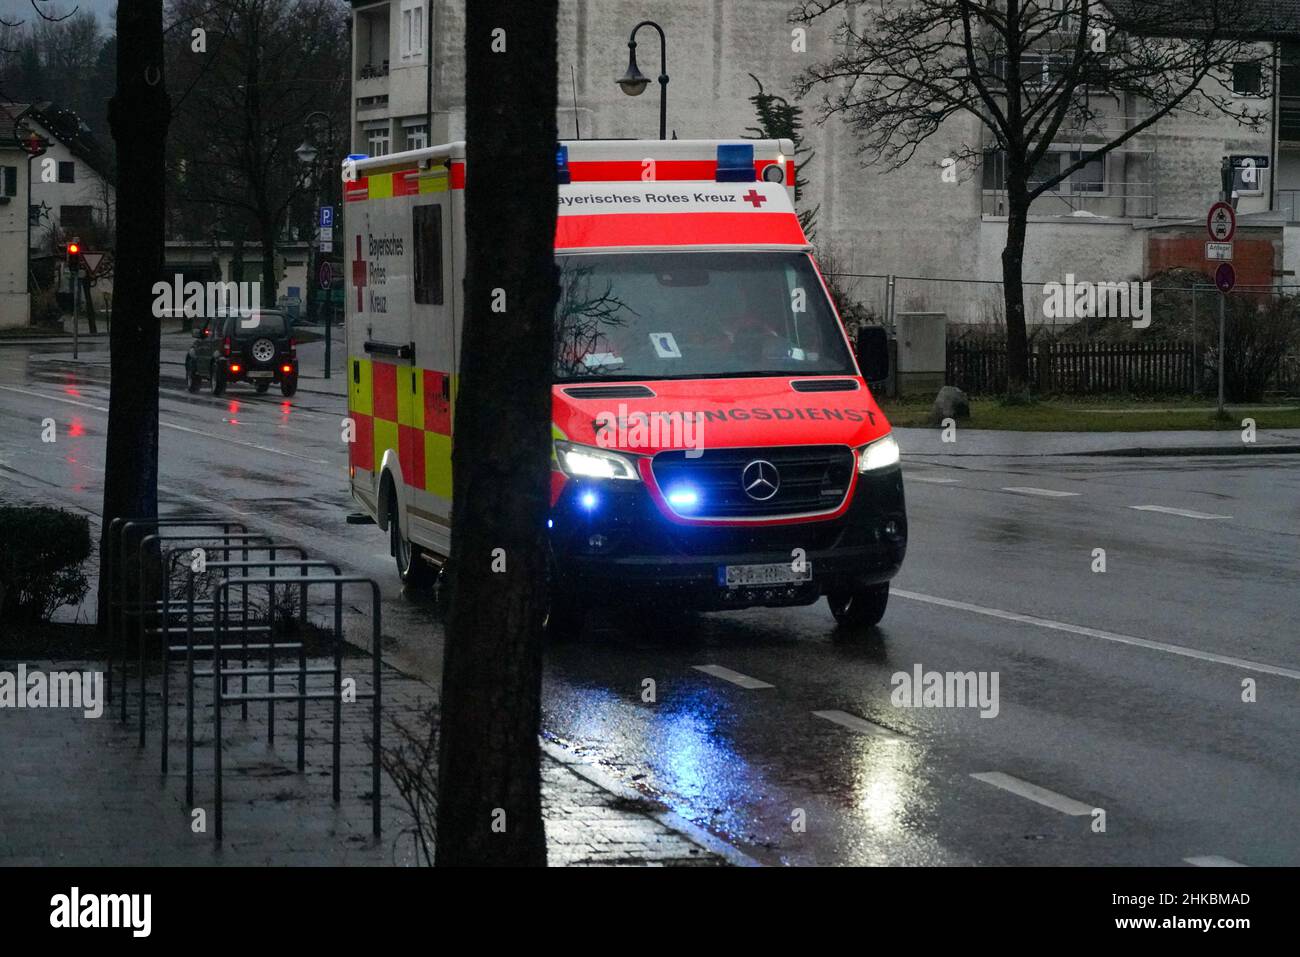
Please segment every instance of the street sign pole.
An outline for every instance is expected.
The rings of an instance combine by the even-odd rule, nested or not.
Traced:
[[[73,353],[74,360],[79,360],[79,339],[78,316],[78,292],[77,271],[75,259],[69,265],[69,271],[71,279],[72,293],[72,316],[74,348]]]
[[[1211,206],[1206,222],[1208,235],[1213,242],[1206,247],[1207,260],[1213,251],[1221,259],[1215,273],[1215,285],[1219,292],[1218,312],[1219,316],[1218,380],[1218,416],[1223,417],[1225,413],[1225,359],[1226,295],[1235,285],[1235,271],[1231,263],[1232,245],[1237,225],[1236,212],[1231,202],[1233,191],[1233,172],[1229,161],[1225,158],[1222,169],[1222,199]]]
[[[1221,418],[1224,414],[1225,394],[1225,335],[1226,293],[1220,290],[1219,297],[1219,340],[1218,353],[1218,414]]]

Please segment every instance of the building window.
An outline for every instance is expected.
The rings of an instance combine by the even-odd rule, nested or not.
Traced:
[[[8,197],[16,197],[17,193],[17,178],[18,168],[14,166],[5,166],[0,168],[3,174],[0,178],[0,195]]]
[[[1263,81],[1262,64],[1256,60],[1252,62],[1238,62],[1233,65],[1233,74],[1232,78],[1233,92],[1238,95],[1249,96],[1257,96],[1263,94]]]
[[[425,149],[428,145],[428,128],[427,124],[418,124],[404,127],[405,139],[405,150]]]
[[[75,183],[75,163],[71,161],[60,161],[58,164],[58,183]]]
[[[401,22],[399,40],[400,57],[405,60],[422,57],[424,51],[425,22],[424,18],[425,12],[422,0],[404,0],[401,7]]]
[[[415,251],[415,266],[414,270],[415,302],[419,304],[442,305],[444,300],[443,290],[442,207],[436,203],[413,207],[413,231]]]
[[[93,226],[93,211],[90,205],[62,205],[60,209],[60,224],[63,229],[76,229],[89,228]]]
[[[391,153],[391,140],[389,128],[385,127],[375,128],[366,130],[368,152],[368,156],[375,157],[383,156]]]
[[[1047,194],[1066,195],[1105,195],[1107,187],[1105,180],[1105,157],[1100,157],[1092,160],[1047,190]],[[1051,150],[1042,157],[1029,177],[1028,185],[1031,190],[1059,174],[1064,169],[1080,160],[1089,151]],[[998,150],[985,150],[983,165],[983,190],[1000,191],[1006,189],[1006,153]]]

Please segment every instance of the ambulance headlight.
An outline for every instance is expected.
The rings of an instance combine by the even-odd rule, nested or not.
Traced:
[[[898,464],[900,460],[900,448],[891,433],[858,449],[858,473],[865,473],[881,470]]]
[[[633,461],[627,456],[608,450],[564,442],[555,441],[555,452],[561,468],[569,477],[627,480],[638,480],[639,476]]]

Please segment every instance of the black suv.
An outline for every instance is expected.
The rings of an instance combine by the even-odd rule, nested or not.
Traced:
[[[194,340],[185,359],[186,382],[189,392],[198,392],[204,379],[208,380],[212,395],[222,395],[230,382],[251,381],[259,394],[265,393],[273,382],[279,383],[282,394],[287,397],[295,394],[298,377],[298,361],[289,323],[284,313],[277,310],[257,310],[248,315],[223,315],[204,320],[193,332]]]

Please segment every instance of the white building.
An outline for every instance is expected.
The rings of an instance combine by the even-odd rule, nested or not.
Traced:
[[[1300,126],[1300,42],[1300,4],[1278,2],[1277,23],[1251,33],[1266,56],[1234,72],[1230,94],[1270,119],[1255,133],[1223,117],[1171,115],[1034,202],[1024,265],[1027,288],[1062,279],[1066,273],[1116,282],[1176,265],[1203,265],[1204,215],[1220,189],[1219,170],[1223,157],[1264,157],[1267,167],[1240,183],[1239,284],[1300,283]],[[793,99],[789,78],[833,53],[826,24],[808,29],[806,50],[792,42],[791,0],[657,0],[633,6],[588,0],[561,0],[559,18],[559,130],[562,138],[581,137],[656,137],[658,130],[659,35],[647,27],[637,35],[639,68],[652,82],[644,95],[629,99],[614,82],[627,67],[629,32],[644,17],[657,21],[667,34],[668,129],[682,138],[741,136],[755,125],[753,73],[769,91]],[[989,309],[1000,310],[998,288],[975,286],[970,280],[999,281],[1008,220],[994,153],[988,153],[982,171],[950,185],[940,180],[943,163],[961,143],[981,142],[977,121],[954,119],[897,172],[861,166],[856,135],[838,119],[815,124],[816,97],[808,98],[804,144],[816,153],[807,169],[806,205],[820,204],[816,243],[839,271],[875,276],[859,283],[855,292],[879,310],[888,294],[895,310],[943,311],[953,319],[978,322]],[[464,137],[464,0],[353,0],[352,152],[374,156]],[[1141,116],[1142,105],[1112,97],[1105,114],[1114,121],[1088,133],[1064,131],[1047,160],[1058,164]],[[885,275],[900,277],[889,294]]]
[[[27,194],[28,154],[9,138],[0,134],[0,328],[27,325],[29,321],[29,307],[27,273]],[[0,104],[0,126],[5,123],[4,107]]]

